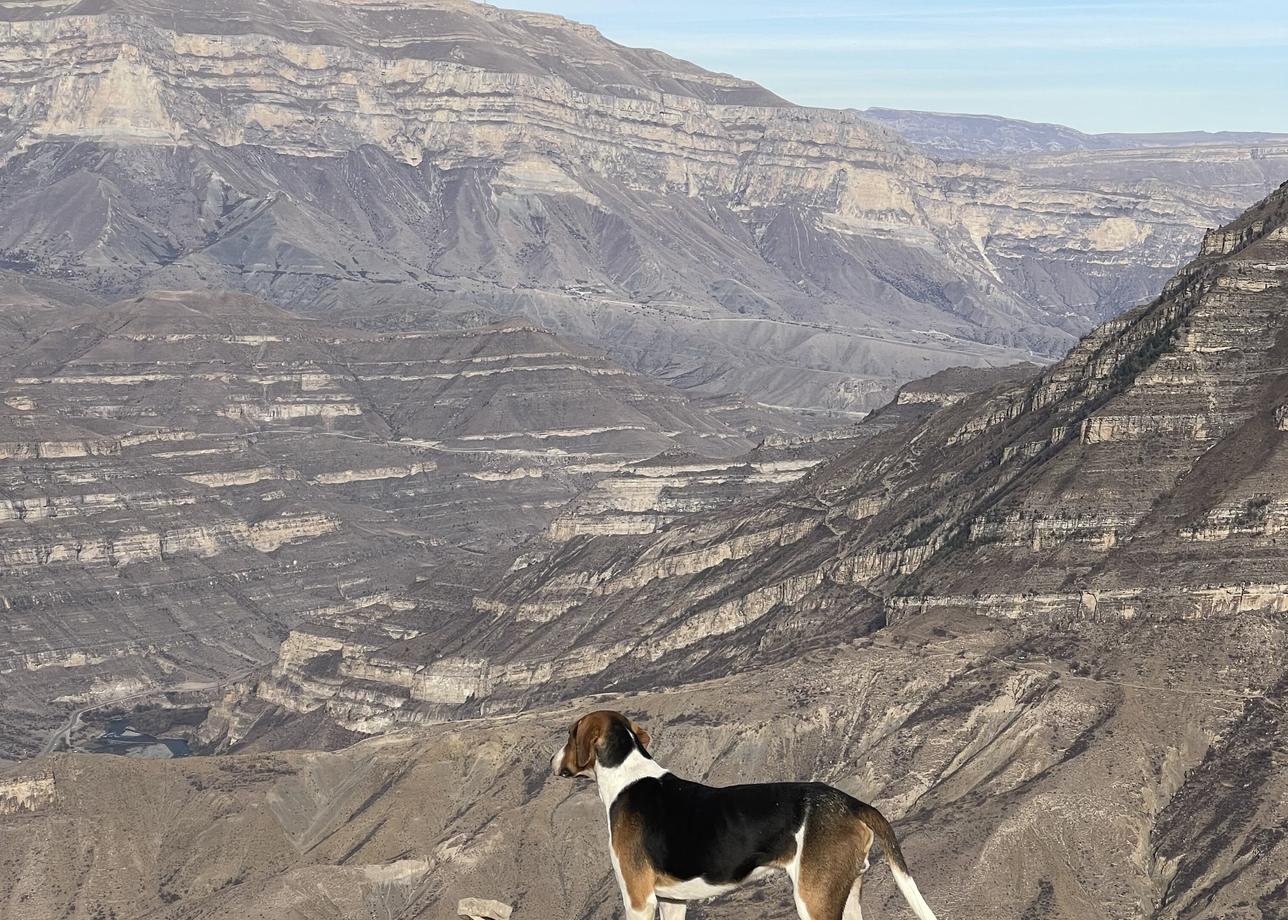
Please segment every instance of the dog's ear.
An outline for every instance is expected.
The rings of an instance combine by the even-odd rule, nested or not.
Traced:
[[[647,730],[642,726],[632,721],[629,726],[643,748],[644,746],[646,749],[651,742],[651,737]]]
[[[575,727],[576,761],[576,771],[581,772],[593,766],[596,758],[596,747],[604,732],[603,719],[595,718],[593,714],[581,719]]]

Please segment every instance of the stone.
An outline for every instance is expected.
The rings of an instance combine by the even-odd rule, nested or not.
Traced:
[[[511,907],[498,901],[474,898],[464,898],[459,901],[457,909],[458,916],[471,918],[471,920],[510,920],[512,913]]]

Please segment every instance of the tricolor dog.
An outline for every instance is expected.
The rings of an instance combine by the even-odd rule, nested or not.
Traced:
[[[656,763],[648,752],[649,733],[617,711],[596,711],[583,716],[570,728],[567,742],[552,758],[552,770],[560,776],[594,777],[608,816],[612,864],[631,920],[652,920],[660,907],[662,920],[684,920],[686,901],[714,896],[779,868],[791,878],[797,910],[802,920],[861,920],[860,894],[870,849],[875,839],[887,856],[897,886],[919,920],[936,920],[911,877],[890,823],[873,807],[822,783],[775,783],[712,787],[681,779]]]

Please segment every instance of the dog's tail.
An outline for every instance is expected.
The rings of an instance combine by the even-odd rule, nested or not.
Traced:
[[[864,804],[859,814],[860,819],[867,825],[879,843],[890,865],[894,881],[918,920],[938,920],[923,898],[909,870],[892,827],[885,817],[874,807]]]

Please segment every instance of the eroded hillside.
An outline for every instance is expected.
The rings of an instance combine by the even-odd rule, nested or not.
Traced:
[[[0,405],[0,652],[0,759],[36,753],[61,719],[83,706],[172,686],[213,685],[271,660],[290,627],[306,616],[363,620],[374,607],[393,613],[414,606],[403,594],[417,583],[443,603],[468,607],[470,590],[506,566],[516,547],[548,525],[564,504],[605,475],[669,449],[725,458],[750,448],[758,413],[746,406],[702,404],[523,323],[446,333],[362,333],[300,318],[243,295],[155,294],[107,306],[50,303],[20,288],[14,298],[29,308],[0,345],[5,400]]]
[[[0,90],[0,265],[115,297],[161,287],[245,290],[283,306],[370,325],[454,325],[518,314],[594,346],[620,365],[711,394],[735,393],[765,403],[860,414],[885,402],[898,384],[962,362],[980,365],[1059,357],[1093,324],[1154,293],[1208,227],[1224,222],[1283,178],[1284,149],[1246,143],[1189,171],[1140,169],[1137,160],[1103,161],[1095,168],[936,162],[892,132],[852,112],[795,107],[759,86],[654,52],[623,47],[574,22],[454,0],[375,5],[309,0],[276,8],[237,0],[167,5],[116,0],[59,5],[25,1],[5,5]]]

